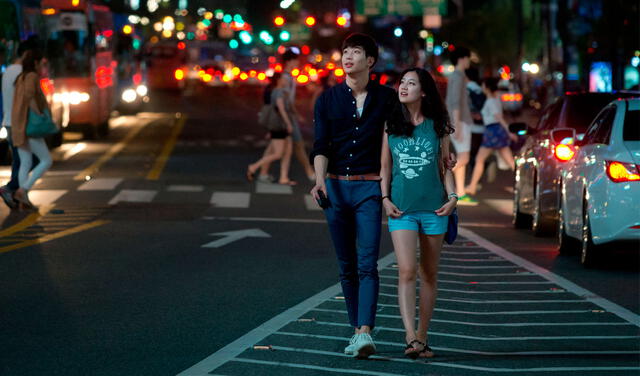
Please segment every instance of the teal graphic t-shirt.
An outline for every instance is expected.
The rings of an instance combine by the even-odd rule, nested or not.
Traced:
[[[388,140],[393,162],[391,188],[391,200],[402,212],[427,211],[433,211],[439,209],[446,201],[446,195],[440,177],[438,162],[440,141],[434,129],[432,119],[426,119],[414,129],[413,135],[409,137],[405,136],[389,135]]]

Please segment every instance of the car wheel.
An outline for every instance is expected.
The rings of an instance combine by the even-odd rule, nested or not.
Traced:
[[[530,227],[530,216],[525,214],[520,211],[519,202],[519,192],[516,186],[514,184],[513,212],[512,223],[516,229],[524,229]]]
[[[534,180],[535,184],[534,204],[534,209],[532,217],[531,226],[535,236],[541,237],[553,235],[554,230],[555,230],[552,222],[544,218],[541,207],[540,196],[540,188],[537,173]]]
[[[582,239],[581,262],[583,266],[587,268],[591,268],[595,266],[598,262],[599,258],[597,246],[592,242],[592,236],[589,219],[588,209],[586,199],[583,204],[583,220]]]
[[[93,124],[87,123],[86,125],[85,123],[82,131],[84,139],[89,140],[96,140],[98,137],[97,127]]]
[[[567,235],[565,229],[564,210],[562,206],[562,201],[560,201],[559,210],[558,229],[557,231],[559,248],[558,246],[559,253],[565,255],[570,255],[577,254],[579,250],[579,243],[576,239],[571,237]]]
[[[109,124],[109,120],[107,119],[102,123],[98,125],[97,131],[98,135],[102,138],[107,138],[109,134],[110,130]]]

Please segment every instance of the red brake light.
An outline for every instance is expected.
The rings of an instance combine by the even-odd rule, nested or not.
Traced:
[[[563,144],[557,144],[553,150],[555,156],[559,161],[564,162],[568,161],[572,159],[575,153],[571,147],[567,145]]]
[[[182,69],[176,69],[174,73],[174,75],[175,79],[179,81],[184,79],[184,70]]]
[[[616,183],[623,182],[636,181],[640,181],[640,175],[638,172],[638,168],[635,164],[618,162],[616,161],[607,161],[607,166],[606,171],[608,176],[612,181]]]

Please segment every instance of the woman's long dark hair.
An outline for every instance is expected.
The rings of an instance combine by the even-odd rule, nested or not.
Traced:
[[[419,79],[421,90],[425,95],[421,100],[420,111],[424,117],[433,120],[436,133],[440,138],[453,133],[454,129],[451,125],[449,115],[441,96],[438,91],[434,80],[430,73],[423,69],[419,68],[411,68],[404,71],[400,76],[401,80],[408,72],[415,72]],[[415,128],[410,119],[410,115],[406,106],[398,101],[396,106],[388,123],[386,132],[390,134],[411,137]]]
[[[37,49],[30,49],[25,52],[22,62],[22,77],[25,77],[29,73],[33,72],[39,74],[36,68],[36,63],[43,59],[43,55],[41,51]]]

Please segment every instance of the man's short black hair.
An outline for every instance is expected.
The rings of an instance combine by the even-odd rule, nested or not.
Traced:
[[[345,48],[350,47],[361,47],[364,51],[366,57],[374,57],[374,66],[378,59],[379,53],[378,45],[375,40],[370,36],[366,34],[360,33],[353,33],[348,36],[343,42],[341,50],[344,51]]]
[[[25,52],[33,47],[32,46],[32,45],[26,41],[19,43],[18,47],[16,51],[16,57],[18,58],[22,58]]]
[[[488,77],[483,80],[483,84],[493,93],[495,93],[498,89],[499,78],[495,77]]]
[[[300,56],[290,49],[287,49],[282,55],[281,57],[282,63],[286,63],[289,61],[298,59],[298,57]]]
[[[456,47],[454,51],[451,53],[450,57],[451,61],[454,66],[457,65],[458,60],[462,58],[469,57],[470,57],[470,50],[464,47]]]

